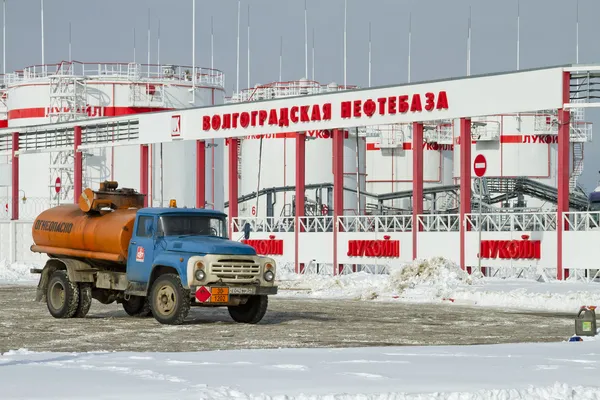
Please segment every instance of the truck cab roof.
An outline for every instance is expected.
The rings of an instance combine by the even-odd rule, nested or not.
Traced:
[[[197,208],[186,208],[164,207],[147,207],[147,208],[138,209],[138,213],[148,215],[155,215],[162,216],[160,215],[179,214],[186,214],[201,215],[215,217],[226,217],[226,214],[222,212],[217,210]]]

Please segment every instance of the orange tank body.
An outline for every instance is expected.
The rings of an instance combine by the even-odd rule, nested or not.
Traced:
[[[71,205],[61,205],[42,212],[33,223],[32,236],[34,244],[32,251],[56,255],[61,255],[85,258],[99,259],[123,263],[127,261],[128,248],[132,233],[137,209],[119,209],[99,214],[88,214],[83,212],[78,205]]]

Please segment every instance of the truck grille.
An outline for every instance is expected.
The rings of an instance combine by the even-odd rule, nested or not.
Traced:
[[[259,277],[260,273],[260,264],[251,263],[251,260],[220,260],[217,262],[211,264],[211,272],[224,282],[251,282]]]

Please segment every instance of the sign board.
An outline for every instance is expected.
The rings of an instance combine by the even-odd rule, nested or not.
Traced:
[[[474,171],[476,176],[478,177],[482,177],[484,176],[487,169],[487,162],[485,156],[481,154],[479,154],[475,157],[474,162]]]
[[[140,114],[139,119],[139,141],[145,143],[156,143],[174,140],[200,140],[332,129],[340,129],[391,124],[448,120],[456,118],[493,115],[559,108],[563,107],[563,67],[480,76],[364,89],[334,91],[308,96],[295,96],[271,100],[224,104],[210,107],[206,106],[156,113]],[[185,133],[178,123],[186,115]],[[171,137],[176,134],[178,125],[181,137]]]
[[[60,177],[57,177],[55,181],[55,192],[58,193],[61,191],[61,181]]]
[[[171,119],[171,137],[179,137],[181,134],[181,116],[179,115],[173,115]]]

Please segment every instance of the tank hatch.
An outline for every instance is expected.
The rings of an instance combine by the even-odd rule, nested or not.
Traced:
[[[144,208],[144,199],[145,195],[138,192],[130,188],[118,188],[118,182],[114,181],[105,181],[100,183],[99,190],[95,191],[90,188],[86,188],[82,193],[79,199],[78,204],[81,210],[86,213],[99,213],[101,209],[106,208],[117,209],[140,208]]]

